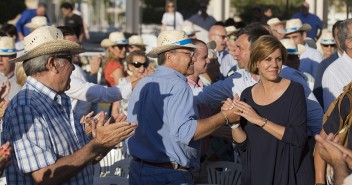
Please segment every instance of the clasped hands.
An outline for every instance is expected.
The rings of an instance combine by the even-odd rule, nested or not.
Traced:
[[[240,99],[237,93],[234,95],[234,99],[232,100],[229,98],[228,97],[226,101],[224,101],[222,108],[221,106],[221,111],[226,112],[226,115],[232,113],[239,116],[243,117],[251,123],[255,124],[259,126],[262,126],[263,122],[265,119],[257,114],[257,113],[251,106],[246,103],[242,101],[240,101]],[[234,122],[229,121],[232,123]],[[240,119],[236,120],[239,121],[239,120]]]

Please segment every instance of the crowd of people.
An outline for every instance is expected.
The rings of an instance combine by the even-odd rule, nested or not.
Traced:
[[[24,11],[16,25],[2,25],[0,32],[0,112],[1,124],[0,170],[6,177],[7,184],[93,184],[94,170],[93,166],[113,150],[120,150],[125,156],[132,158],[129,169],[129,181],[130,185],[161,184],[185,184],[208,183],[206,166],[213,161],[229,161],[241,165],[241,184],[280,184],[295,185],[352,184],[352,137],[350,132],[352,121],[352,58],[352,19],[337,21],[331,31],[323,30],[321,21],[316,15],[309,13],[309,3],[303,3],[300,11],[288,20],[281,20],[273,16],[270,9],[264,9],[265,14],[247,25],[238,24],[233,21],[217,22],[212,16],[207,14],[207,3],[200,3],[198,13],[185,20],[177,10],[174,1],[166,1],[165,13],[161,19],[161,31],[157,38],[156,47],[147,52],[141,35],[136,34],[128,36],[120,31],[111,32],[100,44],[106,54],[90,58],[87,64],[83,64],[79,54],[85,51],[82,45],[85,27],[81,17],[73,13],[73,5],[66,2],[60,6],[64,19],[62,26],[54,27],[46,15],[46,5],[41,3],[34,9]],[[92,112],[94,103],[111,103],[109,112]],[[89,80],[97,75],[100,67],[103,71],[102,84]],[[197,26],[205,30],[208,35],[205,39],[198,37]]]

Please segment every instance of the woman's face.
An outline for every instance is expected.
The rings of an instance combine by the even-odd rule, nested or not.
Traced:
[[[138,56],[134,56],[132,60],[132,63],[129,63],[128,66],[134,77],[140,78],[143,73],[145,72],[149,65],[150,64],[146,61],[146,57],[144,56],[140,56],[136,55]]]
[[[282,55],[280,49],[276,49],[275,51],[268,56],[263,60],[259,62],[258,63],[258,68],[259,74],[262,80],[274,81],[278,78],[282,68],[282,64],[283,60]]]
[[[321,47],[323,51],[324,57],[325,58],[329,57],[332,53],[334,53],[336,49],[336,45],[335,44],[331,44],[325,45],[321,44]]]
[[[110,51],[113,53],[115,58],[120,59],[124,59],[126,57],[127,45],[117,45],[109,47]]]
[[[167,11],[170,12],[174,12],[174,3],[170,3],[172,2],[168,3],[167,7]]]

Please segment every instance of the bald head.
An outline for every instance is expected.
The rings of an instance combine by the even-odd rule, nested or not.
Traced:
[[[224,26],[220,25],[215,25],[211,27],[209,31],[209,41],[215,41],[216,43],[216,50],[219,52],[223,51],[226,45],[227,38],[227,34]]]

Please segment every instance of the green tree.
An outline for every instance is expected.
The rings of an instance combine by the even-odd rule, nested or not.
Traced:
[[[1,0],[0,3],[0,24],[6,23],[6,22],[15,18],[18,14],[22,13],[26,8],[24,1],[25,0],[10,0],[12,1],[6,0]]]
[[[279,19],[286,20],[290,18],[294,13],[299,11],[301,4],[305,1],[303,0],[231,0],[231,5],[235,7],[237,11],[236,14],[238,16],[245,22],[248,23],[253,19],[253,13],[252,9],[255,7],[261,7],[270,6],[272,9],[273,13],[273,17],[278,17]]]

